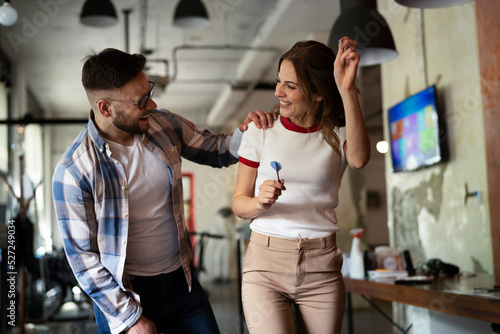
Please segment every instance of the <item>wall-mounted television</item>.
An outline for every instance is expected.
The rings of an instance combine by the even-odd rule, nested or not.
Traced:
[[[425,89],[407,98],[399,103],[388,109],[388,118],[393,172],[412,171],[436,164],[443,160],[442,149],[440,142],[440,124],[438,110],[436,104],[436,90],[435,86],[430,86]]]

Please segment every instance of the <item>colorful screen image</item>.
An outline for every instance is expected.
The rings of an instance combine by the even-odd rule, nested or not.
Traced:
[[[438,115],[436,107],[436,101],[435,86],[430,86],[424,90],[408,98],[389,109],[388,113],[392,160],[394,172],[405,171],[411,171],[435,164],[441,161],[441,152],[439,142],[439,136]]]

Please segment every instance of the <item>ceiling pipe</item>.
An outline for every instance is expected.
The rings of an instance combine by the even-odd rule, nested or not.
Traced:
[[[163,92],[165,91],[166,87],[170,82],[171,79],[169,73],[169,63],[168,59],[147,59],[147,62],[150,63],[156,62],[157,63],[163,63],[165,68],[165,74],[163,75],[157,75],[149,74],[147,75],[148,79],[149,80],[155,82],[155,83],[161,90]]]
[[[23,118],[17,119],[8,119],[0,120],[0,125],[27,125],[31,124],[44,125],[65,125],[84,124],[88,123],[88,118],[81,119],[63,118],[34,118],[28,115]]]
[[[141,35],[140,44],[141,42],[140,49],[140,53],[146,56],[151,54],[155,51],[154,50],[146,48],[147,26],[148,4],[147,0],[141,0],[140,5],[140,25]]]
[[[216,102],[207,115],[207,126],[222,127],[233,116],[240,106],[244,103],[259,81],[266,70],[273,65],[276,59],[269,60],[260,68],[265,67],[262,71],[255,71],[254,65],[264,62],[263,57],[252,50],[261,48],[293,1],[294,0],[279,0],[274,10],[266,19],[260,28],[259,33],[251,44],[248,52],[244,55],[237,68],[236,81],[240,81],[244,78],[250,77],[252,80],[245,91],[238,90],[231,87],[225,88],[219,96]],[[273,49],[274,53],[272,58],[276,58],[276,54],[282,50]]]
[[[124,23],[125,41],[125,52],[129,53],[129,46],[130,42],[129,37],[129,18],[132,11],[131,9],[124,9],[122,11],[124,15]]]
[[[459,5],[462,4],[473,1],[474,0],[395,0],[395,2],[403,6],[415,8],[440,8]]]
[[[257,47],[238,45],[202,45],[198,46],[186,45],[182,45],[173,48],[172,54],[172,58],[173,72],[170,81],[171,83],[175,82],[190,83],[222,83],[231,86],[237,85],[238,79],[232,80],[222,78],[206,79],[184,79],[178,80],[178,52],[185,50],[226,50],[247,51],[270,52],[274,54],[274,55],[280,51],[279,49],[271,47]]]

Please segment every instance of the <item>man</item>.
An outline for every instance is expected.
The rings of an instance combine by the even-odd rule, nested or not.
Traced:
[[[272,125],[273,119],[270,113],[251,112],[233,136],[200,130],[194,124],[180,116],[165,110],[156,110],[157,106],[152,98],[154,83],[148,82],[144,69],[146,58],[138,54],[131,55],[115,49],[106,49],[101,52],[87,56],[82,71],[82,82],[92,108],[88,124],[60,159],[53,176],[53,194],[56,211],[67,257],[79,284],[93,300],[99,333],[219,333],[218,328],[207,297],[190,269],[192,255],[184,219],[181,176],[181,157],[213,167],[229,166],[238,160],[230,151],[237,150],[241,133],[251,121],[265,128]]]

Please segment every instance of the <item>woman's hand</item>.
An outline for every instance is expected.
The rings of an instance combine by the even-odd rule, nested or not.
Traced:
[[[348,162],[351,167],[356,169],[364,167],[368,162],[370,158],[370,140],[367,132],[358,98],[358,93],[355,84],[357,69],[360,58],[360,54],[356,52],[357,42],[347,37],[344,37],[339,40],[339,49],[334,64],[334,75],[337,86],[342,98],[345,112],[346,132],[346,143],[344,147],[344,151]]]
[[[267,180],[262,183],[259,187],[259,192],[257,197],[258,203],[259,208],[266,210],[270,208],[277,200],[282,193],[282,191],[286,189],[284,185],[284,181],[282,178],[279,182],[275,180]]]
[[[266,180],[259,186],[259,190],[257,196],[255,193],[257,174],[257,168],[251,167],[240,162],[238,167],[238,171],[235,189],[233,197],[232,206],[234,213],[238,216],[247,219],[251,219],[257,217],[263,212],[269,209],[277,200],[285,188],[283,178],[279,181],[275,180]]]
[[[340,93],[352,92],[356,90],[355,83],[358,66],[360,58],[360,54],[356,52],[357,42],[348,37],[344,37],[339,40],[339,46],[334,65],[334,77]]]

